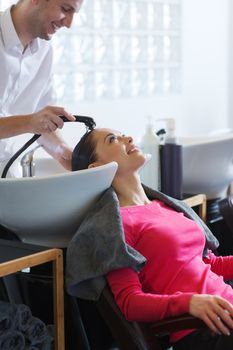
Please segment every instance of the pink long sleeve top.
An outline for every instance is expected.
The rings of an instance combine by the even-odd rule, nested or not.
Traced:
[[[219,295],[233,303],[233,289],[222,280],[233,279],[233,256],[227,257],[216,257],[210,250],[207,258],[203,259],[203,251],[205,243],[205,239],[202,229],[192,220],[187,218],[181,213],[175,211],[160,201],[156,200],[147,205],[125,207],[121,208],[121,212],[126,242],[148,259],[144,268],[138,273],[129,268],[118,269],[108,273],[107,279],[118,305],[127,319],[133,321],[151,322],[169,317],[173,317],[189,312],[190,299],[194,293]],[[175,342],[192,331],[183,331],[172,334],[171,341]]]

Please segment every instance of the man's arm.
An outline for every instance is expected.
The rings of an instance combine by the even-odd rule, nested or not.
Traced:
[[[58,131],[56,131],[50,134],[45,134],[38,139],[38,143],[42,145],[45,150],[62,165],[65,169],[70,170],[71,170],[71,166],[72,150],[64,141],[60,135]]]
[[[61,107],[52,106],[48,106],[35,113],[26,115],[9,116],[0,118],[0,138],[7,138],[26,133],[41,134],[49,134],[53,132],[58,128],[62,128],[64,124],[63,120],[58,116],[63,115],[72,122],[76,119],[72,115],[68,113]]]
[[[59,134],[56,130],[62,128],[64,124],[63,120],[59,116],[64,115],[69,121],[75,121],[75,119],[72,115],[68,113],[62,107],[48,106],[40,111],[32,114],[27,115],[23,115],[4,117],[0,117],[0,138],[7,138],[26,133],[31,133],[38,134],[42,135],[38,141],[45,149],[48,153],[60,162],[62,166],[68,170],[71,170],[71,159],[72,151],[70,147],[65,143]]]

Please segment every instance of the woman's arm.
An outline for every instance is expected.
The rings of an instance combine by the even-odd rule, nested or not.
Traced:
[[[233,328],[233,306],[226,300],[219,296],[209,295],[205,295],[190,293],[181,293],[181,292],[171,295],[162,295],[147,293],[143,293],[137,273],[128,268],[111,271],[107,276],[107,280],[114,295],[117,304],[126,318],[130,321],[153,322],[158,320],[181,315],[185,313],[188,313],[203,320],[210,329],[215,333],[221,333],[227,335]]]
[[[127,319],[131,321],[135,321],[150,322],[170,317],[181,315],[189,312],[189,304],[193,293],[178,293],[171,295],[164,295],[145,293],[142,291],[142,287],[136,272],[129,268],[122,268],[108,273],[107,278],[108,283],[114,295],[117,304]]]
[[[208,257],[203,259],[206,264],[210,264],[211,266],[211,270],[218,275],[223,277],[226,281],[227,280],[233,279],[233,256],[216,256],[210,251],[208,251]]]

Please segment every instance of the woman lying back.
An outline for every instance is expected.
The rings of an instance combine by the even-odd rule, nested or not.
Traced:
[[[139,171],[145,162],[145,156],[135,144],[132,138],[124,135],[117,131],[108,129],[95,129],[85,134],[73,151],[73,171],[102,165],[115,160],[118,164],[118,169],[113,181],[112,185],[118,197],[121,209],[121,214],[126,242],[136,250],[146,257],[147,263],[138,274],[130,268],[123,268],[112,271],[106,276],[117,303],[127,319],[145,322],[150,322],[165,318],[188,313],[203,320],[208,327],[204,330],[193,330],[177,332],[170,337],[175,350],[186,349],[220,349],[229,350],[233,348],[233,289],[222,280],[233,279],[233,256],[227,257],[216,257],[210,250],[207,257],[203,258],[203,253],[205,242],[203,231],[196,222],[186,217],[181,213],[174,210],[159,200],[149,200],[140,181]]]

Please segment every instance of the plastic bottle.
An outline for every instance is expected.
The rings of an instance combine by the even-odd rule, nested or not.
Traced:
[[[166,122],[166,130],[165,142],[163,146],[161,146],[160,156],[161,158],[161,191],[166,194],[170,196],[181,200],[183,196],[182,189],[182,146],[177,143],[177,138],[175,135],[175,120],[171,118],[166,119],[160,119]]]
[[[145,133],[141,141],[141,151],[145,154],[147,159],[145,165],[141,168],[140,174],[141,182],[146,185],[154,189],[158,190],[160,186],[160,165],[159,146],[160,148],[159,142],[159,138],[154,131],[150,118],[149,118]]]

